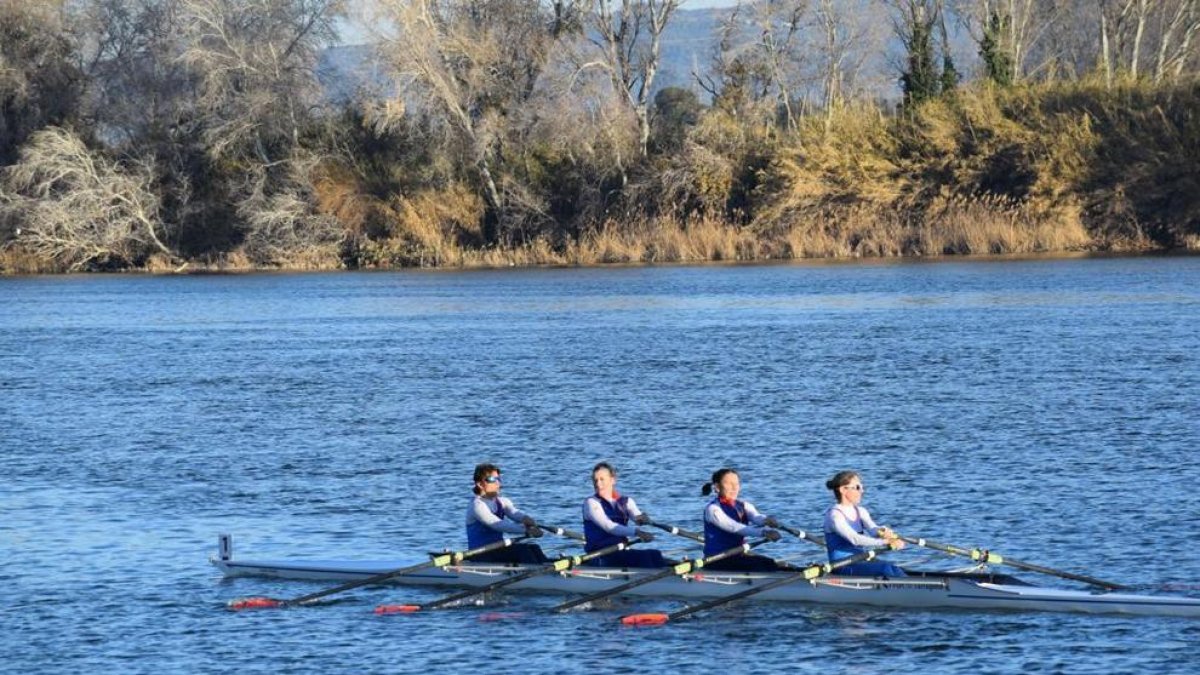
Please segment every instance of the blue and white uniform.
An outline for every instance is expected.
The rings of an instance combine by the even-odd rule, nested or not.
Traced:
[[[747,537],[760,537],[765,533],[767,516],[760,514],[752,504],[741,500],[729,501],[718,497],[710,501],[704,510],[704,536],[705,540],[704,553],[707,557],[744,544]],[[731,557],[706,566],[712,569],[746,571],[768,571],[780,569],[779,565],[771,558],[747,553]]]
[[[510,500],[502,496],[490,499],[475,495],[469,505],[466,515],[466,529],[468,548],[473,549],[501,541],[506,533],[523,535],[527,529],[521,522],[529,516],[516,508]],[[479,562],[510,562],[524,564],[538,564],[550,561],[536,544],[514,543],[507,547],[475,556],[471,560]]]
[[[614,491],[614,499],[609,500],[595,494],[585,499],[582,509],[586,551],[591,552],[630,540],[637,535],[637,528],[629,524],[642,514],[635,501],[630,497],[620,495]],[[588,565],[607,567],[664,567],[666,563],[660,551],[651,549],[629,549],[612,553],[589,561]]]
[[[888,541],[868,535],[867,532],[876,532],[879,528],[866,508],[861,506],[843,507],[835,504],[826,511],[824,521],[824,531],[828,556],[831,563],[862,553],[872,548],[888,547]],[[891,563],[875,561],[857,563],[835,570],[836,574],[863,576],[906,577],[902,569]]]

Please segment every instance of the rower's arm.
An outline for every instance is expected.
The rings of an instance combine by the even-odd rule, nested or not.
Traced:
[[[755,506],[748,502],[743,502],[743,504],[747,517],[751,524],[758,526],[765,526],[768,517],[758,512]]]
[[[476,521],[495,531],[511,533],[524,533],[526,528],[519,523],[497,517],[482,499],[476,499],[472,506],[472,514]],[[519,513],[514,509],[510,511],[511,503],[505,504],[501,502],[505,514],[511,517]]]
[[[887,546],[888,542],[882,539],[864,535],[857,532],[852,528],[845,514],[835,509],[834,509],[829,519],[828,524],[838,534],[855,546],[867,548]],[[867,525],[864,521],[864,527]]]
[[[764,528],[754,525],[741,523],[729,517],[717,504],[713,503],[708,505],[705,512],[705,517],[706,521],[727,532],[744,536],[753,537],[757,537],[762,535]]]
[[[609,518],[596,498],[589,498],[585,500],[583,508],[584,512],[583,517],[597,525],[606,532],[613,535],[623,537],[634,537],[637,533],[636,528],[619,524]]]

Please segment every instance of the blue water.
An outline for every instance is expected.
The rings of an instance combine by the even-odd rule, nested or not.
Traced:
[[[498,672],[839,671],[1052,672],[1193,672],[1200,620],[1016,613],[881,610],[745,603],[657,629],[621,628],[614,619],[630,610],[678,608],[678,600],[629,600],[609,609],[550,616],[551,596],[502,595],[487,605],[411,616],[375,617],[375,603],[434,598],[433,591],[376,588],[357,591],[330,605],[289,611],[229,612],[223,603],[249,594],[293,597],[330,584],[220,578],[207,562],[221,532],[231,532],[241,557],[419,558],[423,551],[458,545],[473,464],[491,460],[503,466],[506,494],[542,520],[577,527],[592,464],[606,458],[622,469],[619,486],[658,519],[699,528],[700,486],[722,464],[740,468],[744,497],[793,526],[817,528],[828,500],[823,481],[843,467],[863,471],[867,506],[896,529],[1134,584],[1200,596],[1200,458],[1200,257],[1122,259],[177,277],[97,276],[0,278],[0,670],[11,672],[407,672],[476,669]],[[817,553],[805,544],[780,542],[768,552],[802,561]]]

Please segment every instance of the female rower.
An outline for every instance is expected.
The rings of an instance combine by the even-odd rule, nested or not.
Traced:
[[[860,475],[853,471],[841,471],[825,484],[833,493],[836,503],[825,512],[824,529],[829,561],[833,563],[876,547],[887,547],[896,550],[904,548],[905,542],[897,537],[889,528],[876,525],[867,509],[861,505],[864,487]],[[903,577],[907,574],[895,564],[879,561],[856,563],[836,570],[838,574],[862,576]],[[868,532],[878,536],[870,536]]]
[[[702,485],[702,495],[707,496],[715,490],[717,496],[709,502],[704,513],[705,557],[710,556],[744,544],[746,537],[764,537],[770,541],[778,541],[781,535],[772,527],[778,527],[778,522],[774,518],[760,514],[753,505],[737,499],[740,488],[740,477],[734,469],[722,468],[713,473],[711,481]],[[768,557],[744,553],[705,566],[709,569],[740,571],[772,571],[789,568]]]
[[[630,524],[644,525],[650,522],[649,517],[640,510],[632,498],[618,494],[615,488],[617,473],[608,462],[600,462],[593,467],[592,478],[595,494],[584,500],[583,507],[583,523],[586,540],[585,551],[591,552],[636,538],[642,542],[653,541],[653,535]],[[662,554],[659,550],[626,549],[593,559],[586,564],[605,567],[626,567],[649,568],[667,566]]]
[[[532,517],[518,510],[509,499],[500,495],[501,485],[500,471],[498,467],[489,463],[476,465],[474,472],[474,495],[466,514],[466,529],[469,549],[473,549],[500,541],[506,533],[523,535],[527,537],[539,537],[543,534]],[[549,559],[536,544],[524,543],[514,543],[506,547],[475,556],[471,560],[481,562],[531,564],[549,563]]]

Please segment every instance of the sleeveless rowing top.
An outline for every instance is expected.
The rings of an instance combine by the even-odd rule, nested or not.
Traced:
[[[468,548],[472,549],[484,546],[500,541],[504,538],[504,533],[489,527],[484,523],[471,519],[466,526]],[[502,520],[505,518],[504,506],[500,499],[497,499],[487,506],[492,513]]]
[[[616,544],[626,542],[627,538],[608,533],[598,525],[589,519],[584,518],[585,551],[590,552]],[[619,525],[626,526],[630,520],[627,505],[628,497],[622,496],[611,502],[598,495],[594,495],[608,518]]]
[[[728,532],[713,524],[705,516],[704,523],[704,553],[706,557],[745,544],[745,536]],[[710,501],[709,505],[716,504],[729,517],[737,522],[744,524],[749,524],[743,500],[737,500],[732,504],[725,503],[718,498]]]
[[[825,532],[826,547],[830,562],[834,562],[866,551],[867,549],[853,544],[831,528],[827,528]],[[855,521],[850,521],[847,517],[847,522],[856,533],[865,535],[865,528],[861,514],[857,506],[855,506]],[[837,508],[836,505],[829,508],[826,513],[826,520],[830,521],[832,517],[832,511]]]

